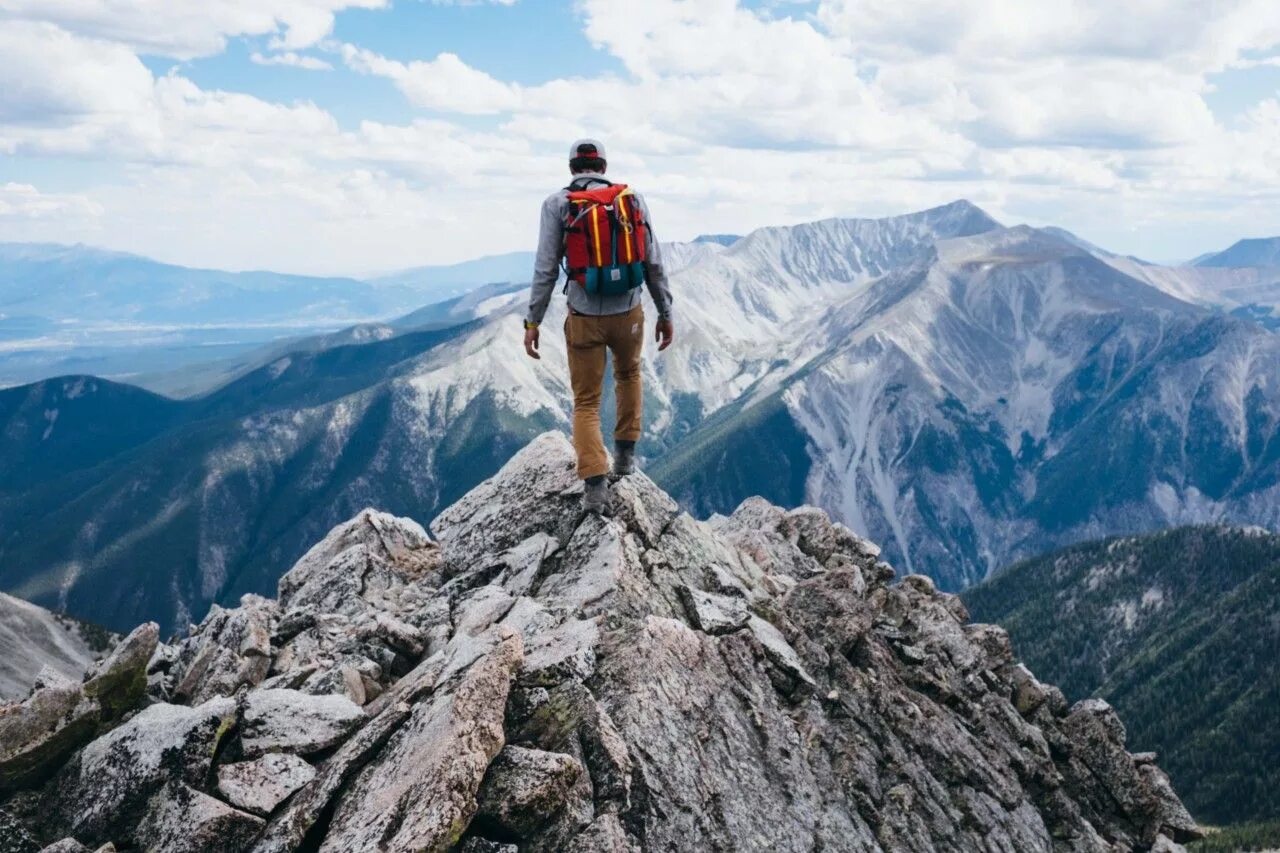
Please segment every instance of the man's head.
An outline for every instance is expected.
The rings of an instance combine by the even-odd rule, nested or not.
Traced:
[[[577,141],[571,146],[569,164],[572,174],[578,174],[586,172],[604,173],[606,169],[605,149],[601,142],[591,139],[582,139]]]

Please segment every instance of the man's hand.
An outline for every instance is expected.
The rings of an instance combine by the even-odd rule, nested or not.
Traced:
[[[537,326],[525,328],[524,341],[524,346],[528,356],[535,359],[540,359],[540,355],[538,351],[540,340],[540,332]]]
[[[655,339],[658,343],[658,350],[662,351],[669,347],[673,341],[674,337],[674,331],[671,319],[659,319],[655,328]]]

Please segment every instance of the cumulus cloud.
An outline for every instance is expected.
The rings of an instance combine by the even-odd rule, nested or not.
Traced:
[[[348,66],[359,72],[389,78],[416,106],[464,114],[483,115],[509,111],[520,104],[520,87],[503,83],[483,72],[470,67],[455,54],[442,53],[432,60],[402,63],[350,45],[343,45],[340,52]]]
[[[1118,231],[1120,221],[1157,233],[1172,220],[1216,215],[1223,228],[1271,222],[1280,233],[1280,92],[1229,119],[1210,112],[1207,75],[1272,62],[1280,40],[1280,9],[1270,0],[1136,0],[1122,12],[1099,0],[823,0],[812,8],[778,4],[766,13],[729,0],[578,1],[584,36],[616,60],[616,71],[531,84],[503,78],[450,52],[394,59],[364,45],[331,43],[335,12],[392,5],[386,0],[184,0],[142,5],[135,0],[0,0],[0,152],[15,156],[98,158],[127,179],[84,190],[80,199],[109,215],[89,216],[72,195],[61,199],[68,218],[6,215],[6,237],[20,220],[62,239],[86,239],[183,262],[222,266],[271,266],[315,272],[383,269],[530,245],[540,196],[564,180],[563,144],[576,135],[602,135],[613,153],[611,167],[647,191],[664,239],[840,215],[883,215],[968,197],[1002,217],[1077,227],[1099,243],[1114,232],[1124,251],[1143,251],[1140,236]],[[202,88],[184,68],[154,76],[138,56],[205,57],[238,36],[253,36],[252,62],[380,77],[419,113],[415,120],[343,123],[313,102],[278,103],[243,92]],[[24,210],[43,209],[23,184]]]
[[[135,0],[0,0],[0,19],[41,21],[54,24],[68,32],[125,45],[137,52],[185,59],[221,53],[229,37],[271,35],[280,49],[297,50],[315,45],[331,32],[335,13],[348,8],[378,9],[390,6],[389,0],[168,0],[146,3]]]

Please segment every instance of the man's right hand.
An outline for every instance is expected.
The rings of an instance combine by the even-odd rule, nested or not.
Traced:
[[[524,342],[524,346],[528,356],[535,359],[540,359],[540,355],[538,351],[540,340],[540,335],[539,328],[535,326],[525,328]]]

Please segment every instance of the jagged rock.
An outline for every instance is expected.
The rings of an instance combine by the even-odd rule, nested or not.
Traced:
[[[745,626],[751,614],[744,599],[701,591],[684,586],[679,586],[679,593],[692,624],[699,629],[710,634],[725,634]]]
[[[262,816],[269,815],[286,799],[313,779],[317,773],[310,764],[295,755],[272,753],[255,760],[224,765],[217,769],[218,791],[227,802],[240,809]]]
[[[569,755],[510,745],[502,750],[491,764],[478,793],[478,809],[475,821],[491,834],[493,829],[503,837],[528,838],[549,821],[567,802],[570,789],[584,771],[581,765]]]
[[[336,528],[301,558],[279,581],[279,604],[285,620],[305,619],[308,615],[339,614],[355,617],[374,609],[392,613],[400,609],[398,601],[406,587],[418,581],[434,579],[440,560],[438,549],[423,528],[414,521],[366,509],[350,521]]]
[[[116,853],[116,848],[114,844],[109,842],[93,850],[82,844],[78,840],[69,837],[42,848],[39,853]],[[0,845],[0,851],[6,849]]]
[[[459,853],[518,853],[519,849],[517,845],[501,843],[478,837],[470,837],[464,841],[459,849]]]
[[[509,707],[508,733],[511,743],[536,747],[550,752],[581,753],[580,757],[588,770],[593,799],[599,808],[625,808],[629,801],[632,767],[628,748],[610,717],[582,682],[570,680],[550,689],[536,688],[518,691]]]
[[[76,680],[68,677],[60,671],[46,664],[40,670],[33,681],[28,696],[36,691],[48,687],[73,687],[78,683]]]
[[[320,767],[315,778],[301,789],[272,819],[252,849],[256,853],[285,853],[296,849],[324,813],[339,790],[374,757],[413,710],[407,701],[397,700],[384,708],[365,726],[345,742]],[[417,691],[405,691],[407,700],[416,698],[416,693],[430,691],[437,669],[416,681]]]
[[[278,648],[264,685],[345,696],[360,705],[373,699],[422,655],[449,638],[449,600],[436,592],[443,579],[440,549],[416,522],[367,509],[333,531],[309,551],[280,579],[279,618],[272,641]]]
[[[152,798],[149,810],[136,831],[139,845],[144,849],[156,853],[206,853],[217,850],[231,851],[244,849],[263,826],[262,819],[233,808],[218,800],[182,784],[172,784]]]
[[[1151,755],[1127,753],[1124,727],[1109,706],[1091,700],[1074,706],[1016,662],[1004,631],[968,623],[964,606],[917,574],[895,585],[876,548],[810,507],[786,512],[756,498],[710,523],[691,519],[641,473],[613,485],[614,518],[582,517],[572,449],[562,435],[543,435],[435,521],[436,545],[416,523],[368,510],[330,533],[281,580],[279,604],[251,597],[211,617],[176,647],[158,647],[150,666],[157,697],[237,693],[193,708],[157,704],[85,747],[42,793],[26,789],[0,804],[19,838],[42,802],[49,832],[148,846],[189,809],[200,827],[222,826],[215,849],[277,853],[296,850],[435,850],[597,853],[679,850],[789,851],[837,850],[1172,851],[1199,832]],[[40,700],[74,726],[79,685],[50,684]],[[229,805],[208,797],[212,779]]]
[[[242,598],[240,607],[228,610],[215,605],[193,635],[181,644],[170,676],[174,681],[172,695],[175,700],[197,704],[215,696],[232,695],[242,686],[251,687],[263,682],[270,668],[273,654],[271,638],[279,618],[278,609],[275,603],[259,596],[247,595]]]
[[[84,682],[84,692],[87,697],[96,699],[106,720],[114,720],[135,706],[145,693],[147,664],[157,646],[158,640],[158,624],[146,623],[135,629],[115,647],[110,655],[90,671]]]
[[[442,512],[431,524],[431,530],[443,546],[447,560],[456,567],[474,566],[482,555],[504,552],[540,533],[562,542],[567,542],[581,515],[581,484],[575,473],[576,462],[565,451],[567,444],[563,434],[547,433],[536,438],[522,451],[514,457],[492,478],[476,487],[456,503]]]
[[[778,629],[765,620],[755,616],[750,616],[746,626],[762,647],[768,660],[772,663],[771,674],[775,684],[781,692],[788,696],[805,687],[812,688],[815,682],[807,673],[796,651],[787,641]]]
[[[275,751],[306,755],[327,749],[340,742],[364,721],[366,715],[359,706],[343,696],[331,695],[312,695],[289,689],[265,689],[249,692],[244,705],[240,741],[243,755],[249,759]]]
[[[39,853],[90,853],[90,849],[73,838],[65,838],[43,848]]]
[[[200,786],[207,777],[218,742],[236,721],[236,703],[228,698],[215,698],[195,708],[162,704],[150,706],[119,727],[89,744],[72,760],[59,776],[53,805],[60,822],[77,837],[103,843],[118,830],[132,829],[151,795],[172,780]]]
[[[0,707],[0,790],[13,789],[38,780],[42,776],[52,773],[69,754],[92,737],[97,728],[99,708],[95,701],[87,700],[80,685],[66,684],[38,689],[24,702]]]
[[[1012,699],[1015,707],[1023,716],[1029,716],[1048,700],[1048,693],[1045,688],[1023,664],[1016,664],[1010,671],[1008,677],[1013,687],[1013,695]]]
[[[155,623],[147,623],[137,628],[121,641],[109,656],[92,669],[82,685],[59,679],[49,686],[37,689],[23,702],[0,707],[0,792],[37,782],[52,775],[71,753],[135,706],[146,691],[146,664],[157,645],[158,629]]]
[[[456,685],[439,689],[418,706],[390,739],[377,758],[356,777],[338,805],[321,851],[381,849],[391,851],[444,850],[460,840],[476,809],[475,796],[489,764],[504,744],[503,714],[510,685],[523,657],[519,634],[507,629],[492,650],[458,675]]]

